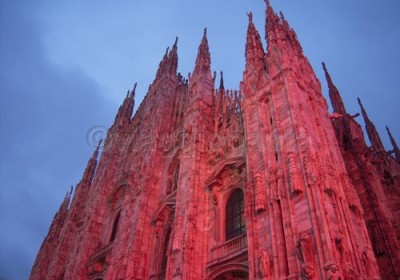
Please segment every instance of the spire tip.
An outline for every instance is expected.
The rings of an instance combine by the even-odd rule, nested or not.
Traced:
[[[247,15],[250,23],[251,22],[252,22],[253,15],[252,12],[248,12]]]
[[[103,141],[103,139],[100,139],[97,146],[97,149],[99,149]]]

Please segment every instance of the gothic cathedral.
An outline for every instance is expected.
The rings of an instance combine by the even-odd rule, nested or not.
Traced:
[[[361,113],[366,123],[366,130],[372,146],[368,147],[355,115],[349,114],[324,64],[333,112],[329,114],[327,103],[322,94],[321,86],[294,32],[282,14],[277,15],[266,0],[266,51],[249,14],[245,52],[246,64],[239,90],[225,90],[222,73],[217,87],[215,74],[210,69],[211,62],[206,29],[200,44],[193,73],[186,78],[177,72],[177,41],[165,54],[145,98],[133,116],[135,88],[126,96],[106,137],[102,151],[97,148],[72,196],[71,191],[60,206],[38,254],[30,276],[30,280],[160,280],[306,279],[400,279],[400,150],[387,128],[394,150],[386,151],[360,100]]]

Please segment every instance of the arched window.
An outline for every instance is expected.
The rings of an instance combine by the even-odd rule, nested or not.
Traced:
[[[226,229],[225,233],[226,241],[240,235],[246,232],[246,229],[244,217],[244,195],[242,189],[236,189],[230,196],[227,202],[226,207]]]
[[[120,216],[121,211],[119,211],[114,220],[113,226],[110,238],[110,242],[114,241],[115,239],[118,227]]]

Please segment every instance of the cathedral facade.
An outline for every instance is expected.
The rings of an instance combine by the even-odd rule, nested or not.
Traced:
[[[282,14],[277,15],[266,0],[266,51],[249,14],[245,53],[246,64],[239,90],[225,90],[222,73],[216,87],[216,74],[211,72],[206,29],[201,41],[193,73],[186,78],[177,72],[178,59],[177,42],[166,52],[145,98],[133,116],[135,88],[127,94],[106,137],[100,157],[99,144],[73,194],[68,193],[53,221],[38,254],[30,276],[31,280],[62,280],[183,279],[187,280],[272,279],[400,279],[400,152],[388,128],[393,151],[386,151],[374,126],[359,99],[371,147],[366,144],[361,127],[356,120],[357,115],[349,115],[327,69],[324,65],[333,112],[329,114],[327,103],[322,94],[321,86],[292,29]]]

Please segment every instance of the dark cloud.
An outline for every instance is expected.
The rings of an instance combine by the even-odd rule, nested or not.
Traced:
[[[101,97],[102,89],[79,69],[60,69],[48,61],[41,39],[42,33],[41,27],[29,16],[30,7],[28,1],[1,1],[1,72],[0,76],[1,108],[1,201],[0,277],[8,279],[27,279],[34,259],[54,214],[70,185],[77,183],[93,148],[86,143],[86,132],[94,125],[108,125],[116,108],[107,104]]]

